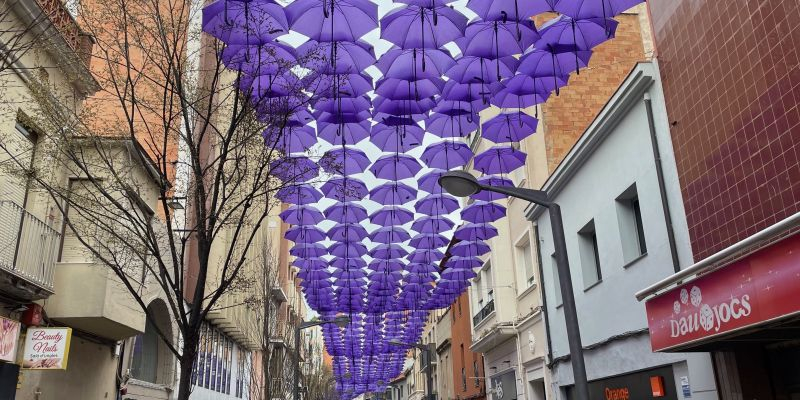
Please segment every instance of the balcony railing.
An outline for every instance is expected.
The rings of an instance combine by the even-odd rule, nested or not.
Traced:
[[[492,299],[477,313],[473,317],[473,326],[477,325],[489,316],[494,310],[494,300]]]
[[[9,201],[0,201],[0,269],[26,281],[48,292],[47,295],[32,296],[31,299],[44,298],[53,293],[54,283],[54,269],[60,237],[60,233],[28,212],[16,203]]]

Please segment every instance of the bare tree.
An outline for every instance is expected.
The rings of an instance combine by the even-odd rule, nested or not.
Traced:
[[[180,366],[177,400],[187,400],[203,322],[227,292],[249,289],[239,275],[253,262],[251,249],[257,246],[276,191],[293,184],[295,177],[307,174],[306,165],[281,154],[277,147],[296,111],[308,107],[310,86],[325,82],[301,77],[280,82],[284,96],[256,101],[252,93],[251,76],[226,69],[221,59],[223,47],[217,40],[200,33],[201,3],[190,0],[112,0],[83,5],[77,20],[96,40],[91,67],[102,88],[76,114],[39,92],[40,109],[30,117],[39,130],[39,156],[50,161],[31,167],[18,162],[18,168],[40,192],[50,197],[65,221],[67,236],[102,266],[112,271],[149,320],[153,319],[141,295],[146,281],[156,285],[163,293],[180,335],[178,344],[153,324]],[[290,65],[267,52],[257,59],[285,76],[297,77],[319,63],[318,54],[307,54]],[[172,208],[177,200],[184,202],[181,212]]]

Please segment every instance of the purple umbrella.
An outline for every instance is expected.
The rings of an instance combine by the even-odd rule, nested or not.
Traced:
[[[362,150],[354,147],[337,147],[337,148],[327,151],[319,161],[318,163],[323,170],[331,174],[348,175],[363,173],[370,164],[370,160]]]
[[[461,218],[466,221],[474,223],[487,223],[496,221],[504,217],[505,215],[506,208],[493,202],[480,201],[476,201],[463,209],[461,212]]]
[[[503,177],[489,175],[488,176],[479,177],[478,180],[481,184],[490,186],[513,187],[514,185],[510,179]],[[482,191],[470,196],[470,199],[486,201],[492,201],[506,198],[507,196],[499,193],[487,191]]]
[[[285,96],[287,97],[291,96],[302,88],[305,83],[292,73],[287,71],[280,74],[274,75],[269,74],[254,76],[250,79],[243,79],[239,81],[239,88],[250,96],[255,99],[269,98]]]
[[[376,259],[383,259],[385,260],[402,258],[408,255],[408,251],[401,245],[397,244],[380,244],[371,250],[368,254],[372,257]]]
[[[303,226],[295,226],[288,228],[283,237],[294,242],[312,243],[321,241],[325,239],[325,233],[315,226],[301,225]]]
[[[419,233],[436,233],[453,229],[454,223],[448,219],[443,217],[426,216],[417,219],[412,225],[411,229]]]
[[[526,154],[509,146],[495,146],[475,156],[474,161],[474,169],[486,174],[508,173],[525,165]]]
[[[321,75],[315,75],[305,80],[305,88],[313,92],[316,96],[324,98],[334,98],[355,97],[362,96],[373,90],[373,85],[372,78],[362,73],[353,73],[351,74]]]
[[[370,128],[370,124],[368,120],[363,120],[359,122],[337,123],[317,122],[318,137],[333,145],[357,144],[369,136]]]
[[[374,260],[369,264],[368,268],[374,271],[379,272],[389,273],[391,272],[402,271],[406,264],[399,260]]]
[[[578,68],[583,68],[587,66],[592,54],[592,50],[579,50],[572,53],[557,53],[537,48],[532,48],[521,56],[520,62],[517,68],[517,72],[531,77],[550,78],[561,78],[566,84],[566,77]],[[576,63],[576,55],[577,57],[577,66]]]
[[[479,258],[475,257],[453,256],[448,259],[445,265],[446,269],[471,269],[481,267],[483,263]]]
[[[495,70],[498,81],[502,78],[499,58],[521,54],[539,38],[539,33],[534,29],[532,19],[529,26],[512,23],[504,23],[500,21],[478,21],[470,23],[465,32],[465,37],[456,41],[463,55],[481,57],[495,60]]]
[[[454,234],[454,238],[464,241],[473,241],[487,240],[497,236],[499,231],[490,224],[486,223],[469,223],[457,228]]]
[[[352,223],[356,224],[366,219],[367,217],[367,212],[365,208],[357,203],[351,202],[340,202],[325,209],[323,213],[328,220],[344,223]]]
[[[461,84],[453,80],[446,82],[442,92],[442,99],[452,101],[459,101],[471,103],[480,102],[486,103],[488,98],[491,93],[485,84],[471,83]]]
[[[296,276],[304,280],[326,280],[331,278],[331,273],[325,270],[302,270]]]
[[[406,270],[410,273],[409,274],[406,279],[406,282],[413,282],[417,279],[422,278],[422,281],[433,281],[432,273],[439,273],[438,267],[429,263],[412,263],[407,266]]]
[[[316,135],[312,127],[305,126],[297,128],[286,128],[281,132],[276,134],[271,128],[267,128],[262,134],[265,138],[265,145],[269,148],[273,148],[285,154],[293,153],[304,152],[317,143]]]
[[[419,48],[424,49],[437,49],[463,35],[467,20],[462,14],[449,7],[438,7],[431,9],[413,6],[392,10],[381,19],[381,38],[405,49]]]
[[[381,113],[400,116],[404,116],[418,114],[424,114],[431,110],[435,107],[436,103],[432,98],[422,98],[419,100],[393,100],[381,96],[377,96],[373,103],[374,105],[374,115]]]
[[[397,205],[404,204],[416,198],[417,194],[417,190],[401,182],[387,182],[373,188],[370,192],[370,200],[385,205]]]
[[[422,98],[429,98],[440,94],[444,83],[440,78],[436,78],[412,80],[408,80],[393,78],[382,78],[376,82],[376,94],[392,100],[418,100]]]
[[[324,246],[318,243],[298,243],[293,246],[290,250],[290,254],[296,257],[304,258],[315,257],[319,257],[328,253]]]
[[[348,257],[359,257],[367,254],[367,248],[362,243],[356,242],[340,242],[332,245],[327,249],[328,253],[337,257],[347,258]]]
[[[289,27],[283,8],[278,4],[267,2],[217,0],[203,8],[202,26],[204,31],[228,44],[260,45],[269,42],[278,36],[288,33]]]
[[[318,42],[309,40],[297,48],[297,52],[303,59],[311,59],[310,65],[307,67],[316,73],[325,74],[354,74],[359,73],[367,68],[376,62],[374,50],[368,43],[361,41],[351,42],[347,41],[325,42]]]
[[[548,2],[554,2],[553,10],[578,20],[583,19],[599,18],[605,20],[614,17],[631,8],[643,2],[645,0],[594,0],[590,1],[584,0],[548,0]]]
[[[365,261],[359,256],[354,255],[349,258],[335,257],[331,260],[330,265],[336,268],[343,269],[356,269],[365,268],[367,265]]]
[[[442,279],[458,281],[465,281],[476,277],[477,273],[470,269],[447,269],[441,273]]]
[[[447,171],[439,169],[435,169],[426,173],[419,178],[418,183],[418,189],[430,193],[435,193],[439,194],[442,193],[442,189],[438,182],[439,177]]]
[[[295,266],[301,269],[325,269],[328,267],[328,263],[324,259],[318,258],[297,258],[292,261],[291,265]]]
[[[614,37],[618,22],[612,19],[595,18],[585,19],[573,19],[565,15],[561,15],[545,24],[541,29],[541,38],[535,42],[535,47],[555,53],[575,53],[575,60],[576,66],[580,61],[577,52],[592,49],[598,45]]]
[[[403,225],[413,220],[414,214],[410,211],[404,208],[396,206],[387,206],[381,208],[370,215],[370,222],[374,224],[383,226],[396,225]]]
[[[444,236],[439,234],[419,234],[411,238],[410,245],[416,248],[423,249],[436,249],[447,245],[451,241]]]
[[[450,253],[455,256],[466,257],[478,257],[487,253],[491,250],[488,245],[481,241],[471,242],[464,241],[457,243],[450,248]]]
[[[491,1],[471,0],[467,3],[467,7],[476,13],[482,19],[488,21],[512,21],[527,22],[534,16],[542,13],[552,11],[552,5],[547,3],[558,0],[523,1],[513,0],[495,0]]]
[[[221,53],[220,60],[230,69],[239,70],[246,74],[255,75],[269,74],[277,75],[288,70],[297,63],[297,56],[293,48],[285,44],[276,41],[272,41],[260,45],[228,44]]]
[[[536,132],[538,120],[530,115],[520,112],[514,112],[512,113],[502,113],[483,123],[481,136],[486,139],[496,143],[519,142]]]
[[[380,157],[373,163],[370,169],[374,176],[378,178],[396,181],[413,177],[420,171],[422,167],[419,163],[416,158],[408,155],[395,153],[397,154],[385,155]]]
[[[354,42],[367,33],[377,27],[377,5],[367,0],[331,0],[327,1],[313,0],[295,0],[286,7],[286,15],[293,30],[319,42],[326,42],[341,41]]]
[[[433,249],[418,249],[411,252],[406,258],[412,263],[433,263],[437,262],[443,258],[444,254],[440,251]]]
[[[285,203],[296,204],[305,204],[319,201],[322,197],[322,193],[312,185],[308,184],[301,184],[297,185],[293,185],[284,187],[278,190],[275,197]]]
[[[491,85],[493,94],[490,103],[498,107],[505,108],[526,108],[538,104],[544,103],[549,97],[554,89],[558,91],[561,80],[553,81],[549,79],[535,78],[525,75],[517,75],[510,79],[502,82],[497,82]]]
[[[499,62],[500,71],[499,72],[500,79],[509,78],[514,75],[519,61],[515,58],[511,56],[501,57],[496,60],[491,60],[486,58],[474,56],[463,56],[457,60],[455,64],[446,72],[446,76],[459,83],[483,83],[488,84],[498,81],[497,67],[496,63]]]
[[[384,226],[371,233],[369,237],[372,242],[388,244],[391,243],[399,243],[404,242],[410,239],[409,233],[401,227],[393,226]]]
[[[423,51],[417,48],[405,49],[393,48],[382,55],[376,64],[377,68],[382,72],[384,77],[402,79],[411,81],[419,79],[439,79],[454,63],[452,57],[443,51],[435,50],[429,50]]]
[[[373,126],[370,136],[370,141],[380,149],[386,152],[406,152],[419,146],[422,142],[424,134],[424,130],[418,126],[414,125],[402,126],[387,126],[379,123]]]
[[[421,157],[423,161],[429,167],[450,170],[456,168],[465,166],[473,156],[473,152],[466,143],[453,141],[445,141],[427,146]]]
[[[324,99],[314,102],[313,106],[315,110],[322,111],[333,114],[357,114],[367,111],[371,108],[371,102],[368,96],[360,96],[358,97],[349,97]]]
[[[336,225],[327,231],[327,236],[332,240],[346,242],[361,241],[369,235],[364,228],[359,224],[355,223],[341,223]]]
[[[475,114],[471,114],[456,116],[449,116],[449,115],[433,113],[430,118],[426,122],[426,131],[430,132],[437,136],[444,138],[459,137],[464,137],[477,129],[478,125],[477,123],[478,119]]]
[[[447,194],[431,194],[424,197],[415,203],[415,208],[417,212],[427,215],[435,215],[448,214],[458,209],[459,205],[457,200],[453,197]]]
[[[296,225],[315,225],[322,221],[324,218],[321,212],[313,206],[307,205],[292,205],[278,215],[286,223]]]
[[[364,182],[356,178],[346,177],[335,178],[328,181],[322,185],[321,189],[325,196],[326,197],[342,202],[347,201],[356,201],[361,200],[366,197],[368,191]]]

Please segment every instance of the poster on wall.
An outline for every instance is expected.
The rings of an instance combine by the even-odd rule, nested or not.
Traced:
[[[514,370],[512,370],[500,375],[495,376],[491,378],[492,390],[493,395],[492,400],[517,400],[516,378],[516,374]]]
[[[26,335],[22,365],[24,369],[43,369],[62,370],[67,368],[67,364],[72,330],[69,328],[29,328]]]
[[[17,347],[20,331],[20,322],[9,319],[8,318],[0,317],[0,361],[11,362],[16,362],[16,357]]]

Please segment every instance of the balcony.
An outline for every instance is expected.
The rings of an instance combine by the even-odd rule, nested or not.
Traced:
[[[0,201],[0,290],[11,296],[27,302],[47,298],[54,293],[54,281],[55,261],[60,241],[60,233],[28,212],[18,204],[10,201]]]
[[[494,299],[491,299],[484,307],[473,316],[473,326],[477,326],[479,324],[491,314],[494,310]]]

